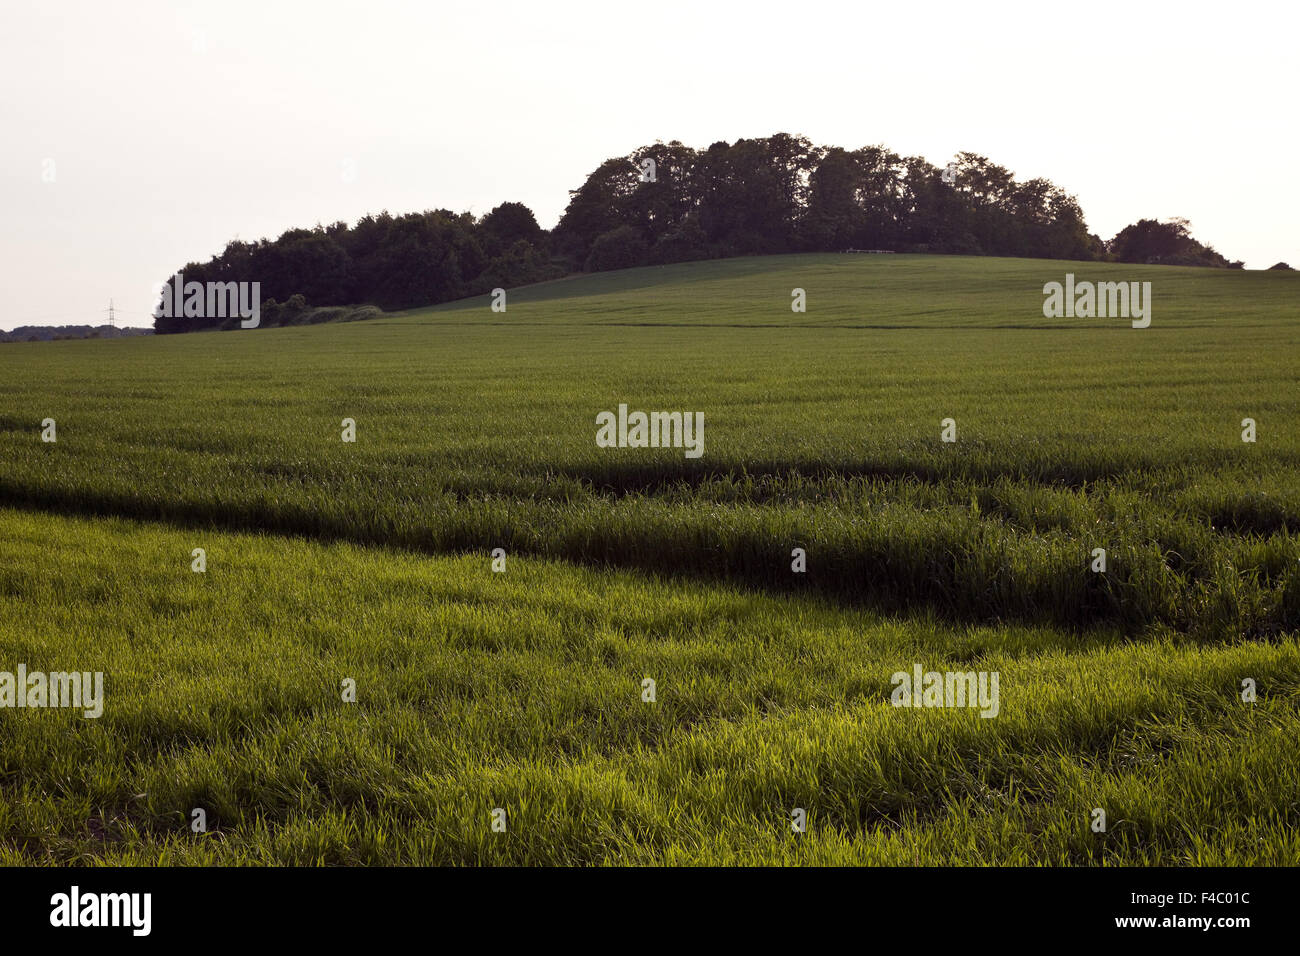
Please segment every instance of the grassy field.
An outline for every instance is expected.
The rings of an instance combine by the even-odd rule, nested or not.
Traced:
[[[0,862],[1300,864],[1300,387],[1300,281],[1292,274],[925,256],[791,256],[697,263],[570,279],[511,292],[504,315],[483,298],[362,323],[113,341],[4,345],[0,359],[0,669],[104,671],[104,715],[0,708]],[[1137,331],[1124,319],[1044,319],[1042,284],[1077,279],[1152,282],[1152,326]],[[914,667],[1000,673],[1001,712],[890,707],[891,674]],[[704,412],[705,451],[597,448],[595,416],[618,407]],[[208,833],[189,830],[194,807],[208,812]],[[807,551],[807,573],[791,573],[791,549]],[[808,312],[790,312],[794,287],[807,290]],[[507,551],[506,573],[491,573],[491,549]],[[189,570],[196,547],[208,551],[206,574]],[[791,832],[792,809],[807,810],[807,832]],[[340,441],[342,418],[356,420],[356,443]],[[56,419],[57,443],[41,442],[43,419]],[[957,442],[939,441],[944,418],[956,420]],[[1106,573],[1090,570],[1094,548],[1107,549]],[[341,701],[342,679],[357,681],[357,702]],[[1242,442],[1242,419],[1256,420],[1257,442]],[[1258,700],[1241,701],[1242,679],[1257,682]],[[1093,808],[1106,810],[1106,832],[1090,829]],[[506,810],[507,832],[491,830],[496,807]]]

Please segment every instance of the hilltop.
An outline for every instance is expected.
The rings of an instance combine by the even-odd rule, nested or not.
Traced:
[[[1138,220],[1107,242],[1090,232],[1076,198],[1043,177],[1019,182],[1011,171],[975,153],[962,152],[942,170],[920,157],[903,157],[878,145],[851,151],[814,144],[804,137],[778,133],[766,138],[714,143],[704,150],[662,141],[604,161],[575,191],[554,230],[544,230],[523,203],[505,201],[481,217],[440,209],[394,215],[386,211],[357,220],[288,230],[274,240],[234,241],[207,262],[191,262],[175,273],[200,284],[258,282],[266,304],[297,302],[294,308],[367,304],[388,311],[416,308],[574,274],[758,255],[867,250],[1242,268],[1192,236],[1187,219]],[[164,310],[154,324],[159,333],[179,333],[223,326],[226,314]]]

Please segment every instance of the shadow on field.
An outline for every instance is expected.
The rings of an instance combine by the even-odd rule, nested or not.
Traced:
[[[1037,534],[958,509],[864,511],[705,506],[684,508],[652,498],[590,499],[575,504],[497,499],[429,501],[414,510],[388,512],[361,501],[333,511],[313,507],[309,501],[255,499],[141,500],[128,493],[73,491],[58,487],[22,488],[0,482],[0,500],[8,505],[63,513],[160,521],[181,527],[273,534],[434,554],[483,554],[499,546],[512,556],[531,556],[589,566],[640,571],[686,582],[705,580],[777,595],[807,595],[892,614],[925,609],[951,623],[1026,623],[1083,631],[1106,625],[1136,636],[1155,626],[1169,627],[1198,640],[1268,639],[1300,627],[1300,543],[1287,536],[1237,543],[1196,525],[1167,526],[1187,554],[1170,553],[1166,541],[1145,539],[1145,529],[1128,530],[1112,544],[1107,574],[1088,572],[1088,541],[1071,534]],[[796,547],[806,551],[807,571],[794,574],[791,561]]]

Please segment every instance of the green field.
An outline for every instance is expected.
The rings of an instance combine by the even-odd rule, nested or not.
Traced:
[[[1296,274],[959,257],[811,255],[694,263],[569,279],[510,292],[504,315],[482,298],[360,323],[121,340],[17,344],[0,347],[0,669],[104,671],[104,714],[0,708],[0,863],[1019,863],[1300,864],[1300,803],[1300,317]],[[890,707],[891,674],[917,666],[1000,673],[1001,712]],[[595,416],[618,407],[703,412],[706,450],[597,448]],[[1043,283],[1077,279],[1152,282],[1153,320],[1043,318]],[[191,809],[207,811],[208,833],[190,831]],[[807,290],[808,312],[790,312],[794,287]],[[791,573],[793,548],[807,551],[807,573]],[[491,572],[491,549],[506,549],[506,573]],[[792,809],[807,810],[807,832],[791,832]],[[340,441],[342,418],[356,420],[356,443]],[[205,575],[189,570],[197,547],[209,556]],[[56,419],[57,443],[41,441],[43,419]],[[945,418],[956,420],[957,442],[939,441]],[[492,808],[506,810],[507,832],[492,831]],[[1107,550],[1106,572],[1090,570],[1094,548]],[[1242,442],[1242,419],[1256,421],[1257,442]],[[1106,832],[1089,827],[1093,808],[1106,810]],[[341,700],[343,679],[356,680],[356,703]],[[1258,700],[1241,700],[1243,679],[1256,681]]]

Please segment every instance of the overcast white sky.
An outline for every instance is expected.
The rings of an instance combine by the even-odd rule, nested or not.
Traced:
[[[152,288],[188,261],[209,259],[231,238],[273,237],[289,227],[443,207],[482,214],[506,199],[524,202],[551,228],[575,187],[603,160],[660,138],[697,146],[782,131],[849,148],[876,143],[944,165],[959,149],[979,152],[1024,178],[1044,176],[1078,196],[1092,231],[1106,238],[1137,218],[1187,216],[1196,237],[1255,269],[1283,260],[1300,267],[1298,6],[1295,2],[1177,3],[919,2],[568,2],[263,0],[87,2],[1,0],[0,13],[0,250],[4,303],[0,325],[101,323],[111,296],[122,324],[151,325]]]

